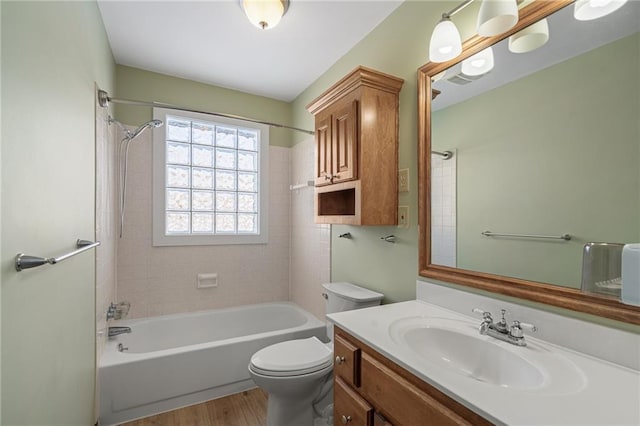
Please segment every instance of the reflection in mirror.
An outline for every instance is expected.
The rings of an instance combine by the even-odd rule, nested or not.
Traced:
[[[600,268],[597,261],[590,263],[589,290],[594,291],[595,280],[607,284],[602,296],[581,293],[583,257],[598,255],[603,246],[590,243],[611,243],[608,247],[640,242],[640,2],[627,2],[621,9],[596,21],[578,21],[574,16],[574,3],[548,16],[548,12],[529,12],[540,21],[528,28],[522,23],[494,46],[478,35],[467,41],[459,63],[427,64],[419,70],[422,119],[420,123],[421,171],[426,177],[420,215],[430,232],[421,230],[421,275],[640,324],[640,310],[619,303],[619,276],[619,268]],[[440,154],[446,151],[453,153],[449,159]]]
[[[631,2],[622,10],[597,21],[583,22],[573,19],[573,7],[567,7],[546,19],[537,41],[548,39],[544,45],[529,53],[515,54],[511,50],[522,51],[526,42],[521,32],[451,67],[432,87],[441,93],[432,102],[432,150],[456,152],[448,161],[436,153],[432,157],[432,263],[580,289],[583,248],[589,242],[631,243],[640,241],[640,175],[638,121],[638,88],[639,2]],[[486,231],[497,233],[534,235],[542,238],[482,235]],[[560,239],[563,234],[571,234],[571,240]],[[523,32],[539,29],[538,23]]]

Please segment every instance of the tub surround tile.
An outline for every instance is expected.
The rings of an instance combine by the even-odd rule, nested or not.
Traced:
[[[130,301],[132,305],[128,318],[134,318],[210,309],[279,300],[289,300],[289,250],[290,246],[289,177],[290,149],[273,146],[269,148],[270,165],[269,172],[269,243],[265,245],[201,246],[181,247],[152,247],[151,202],[152,166],[151,132],[144,132],[130,150],[125,235],[118,242],[118,299]],[[197,273],[219,273],[219,286],[215,288],[197,289]]]
[[[314,223],[313,201],[314,193],[313,187],[306,187],[291,191],[291,235],[290,286],[291,300],[324,321],[325,310],[324,300],[321,296],[323,291],[322,284],[330,281],[330,225]],[[291,176],[290,181],[292,185],[303,184],[313,179],[315,151],[315,141],[311,138],[298,144],[291,149]]]
[[[117,243],[117,187],[116,183],[117,173],[116,151],[115,146],[116,133],[114,127],[108,125],[108,113],[106,109],[96,105],[96,212],[95,223],[96,229],[95,238],[102,244],[95,249],[96,263],[96,357],[98,362],[103,351],[106,340],[106,312],[111,301],[115,300],[117,267],[116,247]]]
[[[290,191],[289,185],[313,180],[314,141],[311,139],[292,148],[270,147],[269,238],[268,245],[197,246],[193,247],[152,247],[151,200],[152,166],[150,161],[152,156],[150,133],[144,133],[130,151],[126,218],[123,238],[117,240],[117,298],[131,303],[130,318],[160,315],[274,301],[292,300],[319,318],[324,318],[324,302],[321,284],[330,280],[330,225],[316,225],[313,221],[313,188]],[[196,289],[197,273],[218,273],[218,288]]]

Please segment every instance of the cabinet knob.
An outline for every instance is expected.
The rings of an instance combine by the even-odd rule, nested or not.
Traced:
[[[345,416],[344,414],[341,418],[341,422],[346,425],[348,423],[352,420],[351,416]]]
[[[341,356],[337,355],[339,356],[336,356],[335,361],[336,364],[341,364],[345,362],[345,357]]]

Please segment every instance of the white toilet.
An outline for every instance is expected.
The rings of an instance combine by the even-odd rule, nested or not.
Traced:
[[[310,338],[286,341],[269,346],[258,351],[252,356],[249,366],[250,375],[256,384],[268,393],[267,426],[313,426],[313,405],[329,393],[332,384],[333,356],[333,342],[323,343],[315,337]],[[326,314],[363,308],[379,305],[384,294],[381,294],[346,282],[322,284],[326,291],[323,295],[326,300]],[[327,332],[329,339],[333,339],[333,325],[327,322]]]

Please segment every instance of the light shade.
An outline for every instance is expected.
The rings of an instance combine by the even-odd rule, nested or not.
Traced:
[[[476,76],[485,74],[494,68],[494,58],[492,46],[491,46],[464,60],[461,67],[462,73],[468,76]]]
[[[243,0],[242,3],[243,8],[250,22],[259,28],[264,29],[272,29],[279,23],[287,8],[288,4],[288,0]]]
[[[508,46],[509,50],[513,53],[524,53],[532,51],[544,45],[549,40],[549,28],[547,20],[545,18],[527,27],[515,34],[509,37]]]
[[[518,21],[518,8],[516,0],[482,0],[478,16],[477,27],[477,33],[482,36],[494,36],[505,32],[515,26]]]
[[[574,11],[574,15],[575,19],[583,21],[597,19],[613,12],[623,6],[628,0],[579,0],[575,2]]]
[[[429,60],[433,62],[445,62],[458,56],[462,51],[462,44],[459,32],[456,26],[449,18],[444,17],[436,26],[432,34],[429,47]]]

